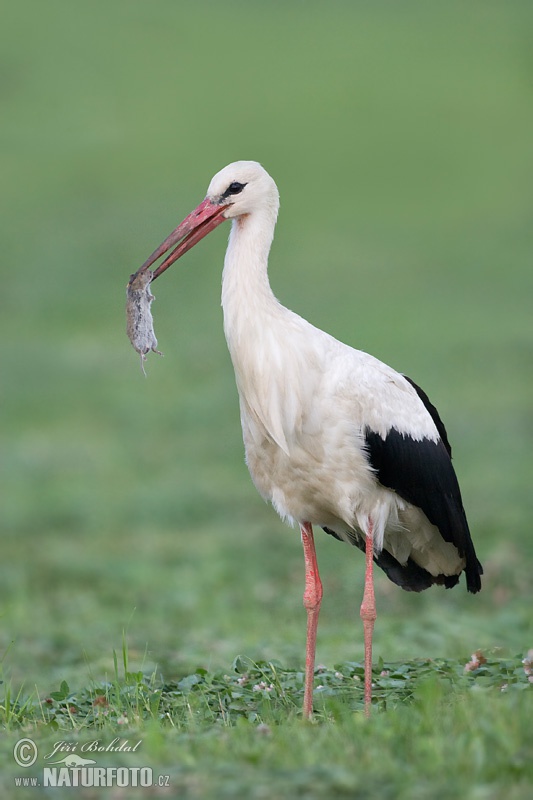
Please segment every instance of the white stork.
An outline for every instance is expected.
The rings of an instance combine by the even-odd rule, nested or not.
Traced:
[[[464,570],[468,592],[480,591],[482,569],[472,543],[444,425],[427,396],[413,381],[366,353],[345,345],[283,306],[272,293],[267,273],[268,259],[279,208],[279,195],[275,182],[259,163],[241,160],[227,166],[212,178],[206,198],[166,239],[139,269],[146,270],[172,247],[176,246],[153,273],[155,278],[224,220],[233,220],[224,265],[222,287],[224,329],[235,372],[247,466],[259,492],[285,520],[300,527],[305,559],[304,605],[307,611],[306,671],[303,711],[305,718],[312,715],[316,634],[322,591],[313,537],[313,525],[366,552],[366,569],[361,614],[364,626],[365,658],[365,711],[368,716],[371,704],[372,635],[376,613],[373,583],[374,561],[392,581],[407,591],[421,591],[436,583],[451,588]]]

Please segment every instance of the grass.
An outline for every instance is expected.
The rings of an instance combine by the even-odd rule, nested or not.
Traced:
[[[138,761],[171,776],[171,793],[190,797],[406,797],[526,798],[531,780],[531,691],[521,660],[533,645],[530,605],[533,568],[531,469],[533,386],[531,375],[532,238],[529,55],[530,3],[514,2],[292,4],[95,2],[84,8],[53,0],[12,4],[2,23],[3,101],[1,140],[4,275],[0,319],[2,383],[0,629],[3,796],[23,797],[11,748],[19,737],[36,738],[41,755],[57,741],[110,743],[115,736],[142,741]],[[282,302],[343,340],[375,354],[421,383],[447,422],[473,536],[485,569],[484,591],[474,598],[460,588],[411,596],[377,577],[376,712],[368,725],[362,720],[357,670],[363,654],[359,619],[363,565],[358,553],[325,536],[316,538],[325,594],[318,639],[317,722],[309,727],[299,717],[304,642],[303,569],[299,540],[257,497],[243,462],[236,392],[222,331],[218,292],[225,234],[215,233],[156,285],[155,324],[164,359],[150,359],[146,381],[124,333],[124,286],[131,271],[202,197],[212,173],[235,158],[258,158],[281,187],[282,208],[271,260],[271,281]],[[466,676],[463,667],[475,650],[484,651],[488,664]],[[107,753],[98,763],[130,765],[138,754]],[[237,653],[246,653],[245,683]]]
[[[165,682],[158,676],[129,671],[127,647],[123,646],[121,668],[116,655],[113,679],[73,692],[64,680],[58,690],[39,700],[6,702],[2,710],[8,737],[3,746],[8,752],[17,738],[30,729],[39,742],[40,752],[57,764],[67,751],[97,757],[99,766],[162,765],[155,773],[153,795],[166,796],[167,783],[182,797],[235,796],[260,797],[367,797],[377,791],[385,797],[478,797],[480,790],[487,797],[527,798],[533,776],[531,741],[527,734],[530,713],[532,660],[479,655],[469,671],[464,665],[447,659],[376,664],[373,717],[367,722],[362,713],[363,665],[352,662],[317,670],[314,725],[301,721],[300,710],[303,686],[303,671],[286,669],[281,665],[237,657],[227,673],[199,670],[174,682]],[[14,784],[16,769],[9,769],[3,780],[6,787]]]
[[[210,672],[202,667],[176,681],[166,681],[155,671],[150,674],[129,671],[126,655],[123,674],[119,673],[118,660],[115,652],[113,679],[74,692],[65,681],[46,698],[12,698],[9,693],[1,710],[7,729],[15,730],[30,721],[46,730],[79,733],[91,728],[104,729],[131,723],[138,725],[153,721],[184,731],[197,731],[212,725],[230,727],[243,720],[263,725],[284,723],[286,718],[299,717],[304,678],[302,670],[289,669],[276,662],[254,662],[249,657],[237,656],[227,672]],[[413,699],[420,700],[427,695],[434,699],[435,692],[426,690],[426,686],[440,685],[444,696],[454,689],[464,696],[469,690],[486,691],[495,688],[501,692],[529,691],[532,656],[522,659],[485,656],[478,651],[478,655],[465,665],[446,659],[385,663],[381,658],[375,667],[373,694],[374,712],[394,710]],[[360,663],[348,662],[329,669],[323,665],[316,667],[315,722],[333,721],[344,714],[364,711],[363,690],[364,668]]]

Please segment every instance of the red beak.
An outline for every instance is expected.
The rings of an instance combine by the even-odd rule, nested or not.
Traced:
[[[203,238],[225,220],[223,213],[229,205],[219,205],[206,198],[201,204],[184,219],[149,257],[138,270],[135,275],[147,269],[173,246],[177,245],[173,251],[169,254],[153,272],[153,279],[156,278]]]

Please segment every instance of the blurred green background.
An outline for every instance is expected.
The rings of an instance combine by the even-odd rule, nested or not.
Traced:
[[[127,277],[204,195],[212,174],[233,159],[259,159],[277,181],[283,202],[269,270],[274,291],[284,303],[342,340],[376,355],[419,382],[437,405],[448,427],[474,539],[485,568],[484,591],[473,598],[463,588],[410,596],[379,576],[375,654],[386,659],[468,655],[476,648],[501,647],[515,654],[532,646],[531,598],[533,561],[531,467],[533,437],[532,226],[533,131],[531,30],[533,7],[529,2],[225,2],[27,2],[3,3],[1,37],[2,292],[1,303],[1,469],[0,651],[5,676],[45,694],[63,677],[74,686],[105,677],[126,629],[132,665],[158,666],[169,679],[197,666],[224,667],[239,653],[301,665],[304,651],[303,562],[298,533],[285,527],[256,494],[244,466],[236,390],[221,326],[220,275],[228,228],[218,230],[154,285],[156,330],[165,358],[149,357],[146,380],[125,334],[124,302]],[[328,664],[363,656],[359,613],[364,565],[360,552],[318,534],[319,557],[325,590],[317,659]]]

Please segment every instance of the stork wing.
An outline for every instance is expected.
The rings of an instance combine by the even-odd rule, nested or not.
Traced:
[[[437,441],[426,438],[417,439],[392,427],[384,437],[367,427],[364,433],[368,458],[380,483],[395,492],[406,501],[422,510],[430,522],[437,527],[444,540],[453,544],[461,556],[466,558],[465,570],[468,590],[474,592],[480,591],[482,568],[477,559],[470,534],[457,479],[450,457],[451,451],[444,426],[435,408],[422,390],[409,380],[435,423],[440,437]]]

